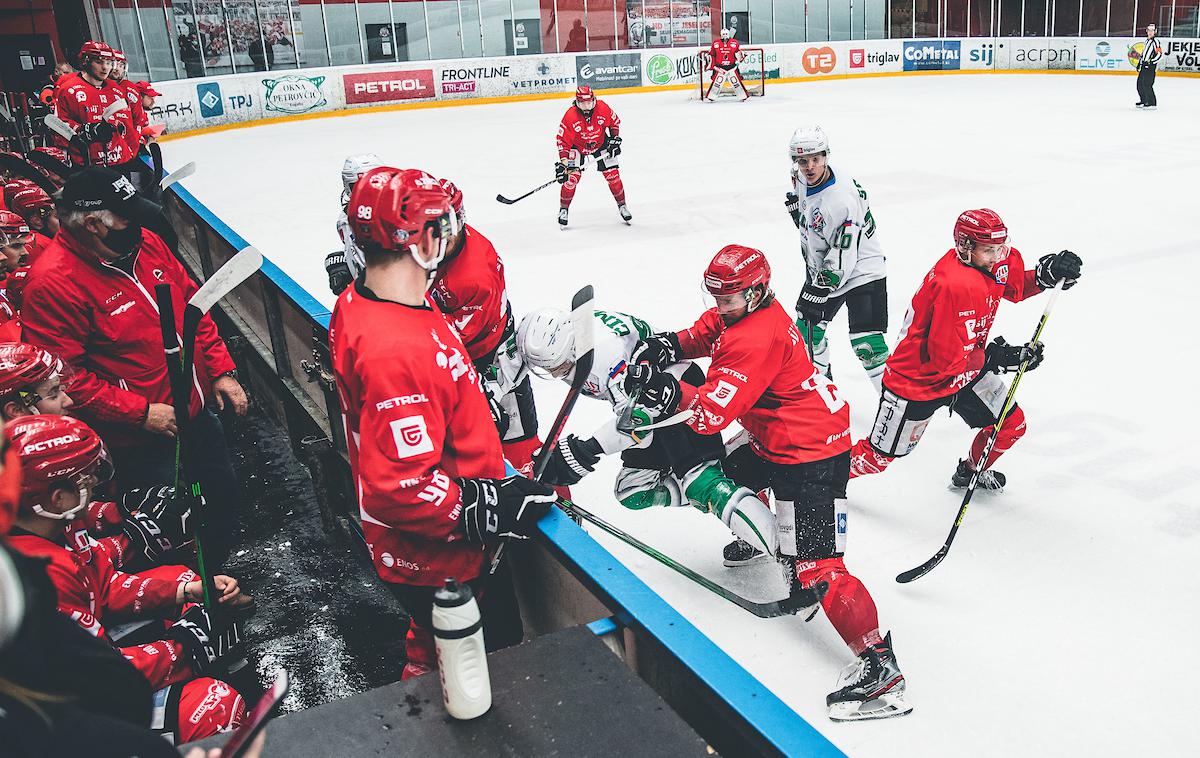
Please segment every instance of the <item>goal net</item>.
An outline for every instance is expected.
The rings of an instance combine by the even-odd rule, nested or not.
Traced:
[[[764,49],[743,47],[739,50],[743,55],[738,67],[749,96],[763,96],[765,92],[766,74]],[[712,81],[713,73],[711,69],[712,59],[707,49],[702,49],[699,56],[701,69],[700,76],[699,96],[702,97]],[[712,94],[713,98],[741,96],[733,85],[725,85],[718,90],[714,89]]]

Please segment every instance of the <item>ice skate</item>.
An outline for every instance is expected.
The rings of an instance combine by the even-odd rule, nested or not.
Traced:
[[[739,567],[762,562],[768,558],[767,554],[755,548],[744,540],[737,539],[725,546],[723,553],[723,564],[727,567]]]
[[[559,209],[558,218],[558,222],[560,226],[564,229],[568,226],[568,208],[563,207]]]
[[[618,210],[624,222],[629,225],[632,218],[632,215],[628,209],[626,204],[620,203],[618,206]]]
[[[882,643],[867,648],[860,655],[858,661],[847,666],[840,675],[837,690],[827,696],[828,715],[832,721],[852,721],[885,718],[904,715],[912,711],[912,707],[905,698],[905,679],[899,668],[893,652],[890,631]]]
[[[1006,478],[1004,474],[987,468],[979,476],[977,487],[998,494],[1002,493],[1006,484]],[[957,468],[951,478],[951,489],[964,489],[969,486],[974,469],[970,461],[964,459],[959,461]]]

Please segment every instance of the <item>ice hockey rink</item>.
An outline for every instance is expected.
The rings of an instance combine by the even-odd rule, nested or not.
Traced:
[[[679,91],[604,97],[622,118],[622,174],[634,222],[622,224],[602,176],[586,171],[564,232],[556,225],[557,186],[507,207],[494,196],[520,194],[553,176],[555,129],[569,99],[394,111],[266,125],[180,139],[163,146],[169,169],[194,159],[199,170],[184,186],[321,301],[332,306],[322,259],[335,248],[341,161],[349,153],[376,152],[390,165],[420,168],[455,181],[464,191],[468,221],[492,240],[506,263],[509,297],[518,316],[540,305],[566,307],[578,286],[594,284],[599,307],[638,314],[660,330],[689,326],[702,310],[701,271],[719,247],[735,242],[763,249],[772,265],[774,292],[791,309],[804,279],[797,233],[782,204],[789,185],[788,138],[797,124],[819,122],[831,137],[831,163],[841,177],[854,176],[869,193],[889,266],[890,346],[921,278],[950,245],[953,221],[964,208],[989,207],[1001,213],[1028,265],[1044,254],[1070,248],[1085,260],[1081,284],[1061,296],[1044,334],[1047,360],[1019,386],[1029,432],[998,465],[1010,482],[1003,495],[977,494],[948,559],[928,576],[904,586],[893,577],[931,557],[946,536],[962,496],[946,486],[973,435],[957,417],[937,414],[917,451],[879,476],[851,482],[848,564],[872,592],[907,679],[911,716],[840,725],[826,719],[824,697],[851,656],[824,617],[757,619],[595,529],[596,538],[849,756],[1036,756],[1195,755],[1198,747],[1188,689],[1197,667],[1186,647],[1200,619],[1200,467],[1194,454],[1197,415],[1191,342],[1199,267],[1200,92],[1194,80],[1159,77],[1157,112],[1136,111],[1132,76],[989,74],[884,78],[769,85],[765,98],[704,104]],[[627,512],[612,497],[613,458],[573,489],[578,502],[704,574],[764,601],[784,591],[773,566],[724,569],[720,551],[730,536],[717,519],[688,509]],[[863,437],[875,414],[876,395],[849,347],[843,315],[831,327],[834,380],[851,402],[854,438]],[[1028,341],[1046,300],[1003,304],[992,336]],[[567,429],[585,436],[610,413],[606,405],[583,398]],[[543,430],[553,418],[566,386],[544,382],[536,387]]]

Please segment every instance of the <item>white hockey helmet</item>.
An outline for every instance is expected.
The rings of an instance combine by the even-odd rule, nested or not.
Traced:
[[[534,373],[555,378],[563,378],[569,375],[574,366],[574,338],[570,314],[555,308],[542,308],[526,314],[518,326],[516,336],[517,348],[524,361]]]
[[[732,34],[731,30],[728,28],[722,28],[720,31],[720,38],[723,40],[727,40],[731,38]]]
[[[382,160],[375,153],[349,155],[344,161],[341,173],[343,184],[343,192],[342,199],[343,205],[347,202],[352,189],[362,175],[372,168],[383,166]]]
[[[789,142],[789,157],[794,161],[800,157],[820,153],[830,154],[830,150],[828,138],[822,128],[817,125],[806,125],[796,128]]]

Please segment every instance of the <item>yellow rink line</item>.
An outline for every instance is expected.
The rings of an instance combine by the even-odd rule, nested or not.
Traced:
[[[203,127],[182,132],[164,134],[158,138],[160,142],[219,132],[287,122],[409,110],[508,103],[573,98],[574,92],[538,93],[450,100],[436,100],[408,103],[398,103],[274,117]],[[950,70],[869,72],[850,74],[836,74],[767,79],[769,85],[870,78],[926,76],[924,75],[982,75],[1005,74],[1099,75],[1136,76],[1136,71],[1085,70],[1064,69],[1060,70],[980,70]],[[628,94],[698,89],[699,82],[677,84],[620,88],[597,90],[598,94],[607,95]],[[1158,72],[1158,76],[1200,78],[1200,72]]]

